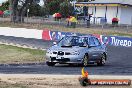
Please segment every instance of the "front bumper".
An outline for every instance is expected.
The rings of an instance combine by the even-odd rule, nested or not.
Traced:
[[[79,55],[62,55],[64,56],[54,55],[46,54],[46,58],[48,62],[61,63],[82,63],[82,61],[83,57]]]
[[[71,64],[69,63],[82,64],[83,62],[83,56],[77,55],[65,55],[61,56],[57,57],[59,56],[55,56],[51,55],[53,56],[49,55],[46,55],[46,57],[47,61],[45,62],[50,62],[64,64]],[[90,64],[96,63],[100,61],[100,59],[89,59],[88,62]]]

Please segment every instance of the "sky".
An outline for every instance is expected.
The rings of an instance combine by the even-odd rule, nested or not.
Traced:
[[[8,1],[6,0],[0,0],[0,4],[1,3],[5,1]]]

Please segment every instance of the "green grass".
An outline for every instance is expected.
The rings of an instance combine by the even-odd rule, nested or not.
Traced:
[[[36,62],[34,63],[39,62],[44,62],[45,60],[44,56],[46,52],[41,50],[30,49],[26,48],[21,48],[13,46],[5,45],[0,45],[0,63],[29,63]]]

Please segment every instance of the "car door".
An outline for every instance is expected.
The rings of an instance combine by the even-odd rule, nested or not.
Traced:
[[[91,59],[95,59],[100,58],[100,51],[99,47],[100,49],[100,44],[98,40],[94,37],[90,37],[89,40],[88,44],[89,42],[89,53],[88,51],[89,55],[90,60]]]
[[[96,47],[96,54],[98,54],[98,57],[96,58],[101,58],[103,51],[102,52],[103,49],[101,44],[98,39],[99,38],[93,37]]]

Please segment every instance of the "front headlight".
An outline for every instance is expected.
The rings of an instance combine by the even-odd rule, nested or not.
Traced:
[[[47,51],[48,54],[52,54],[52,52],[49,48]]]
[[[70,53],[72,54],[70,55],[79,55],[80,54],[79,51],[75,51]]]

